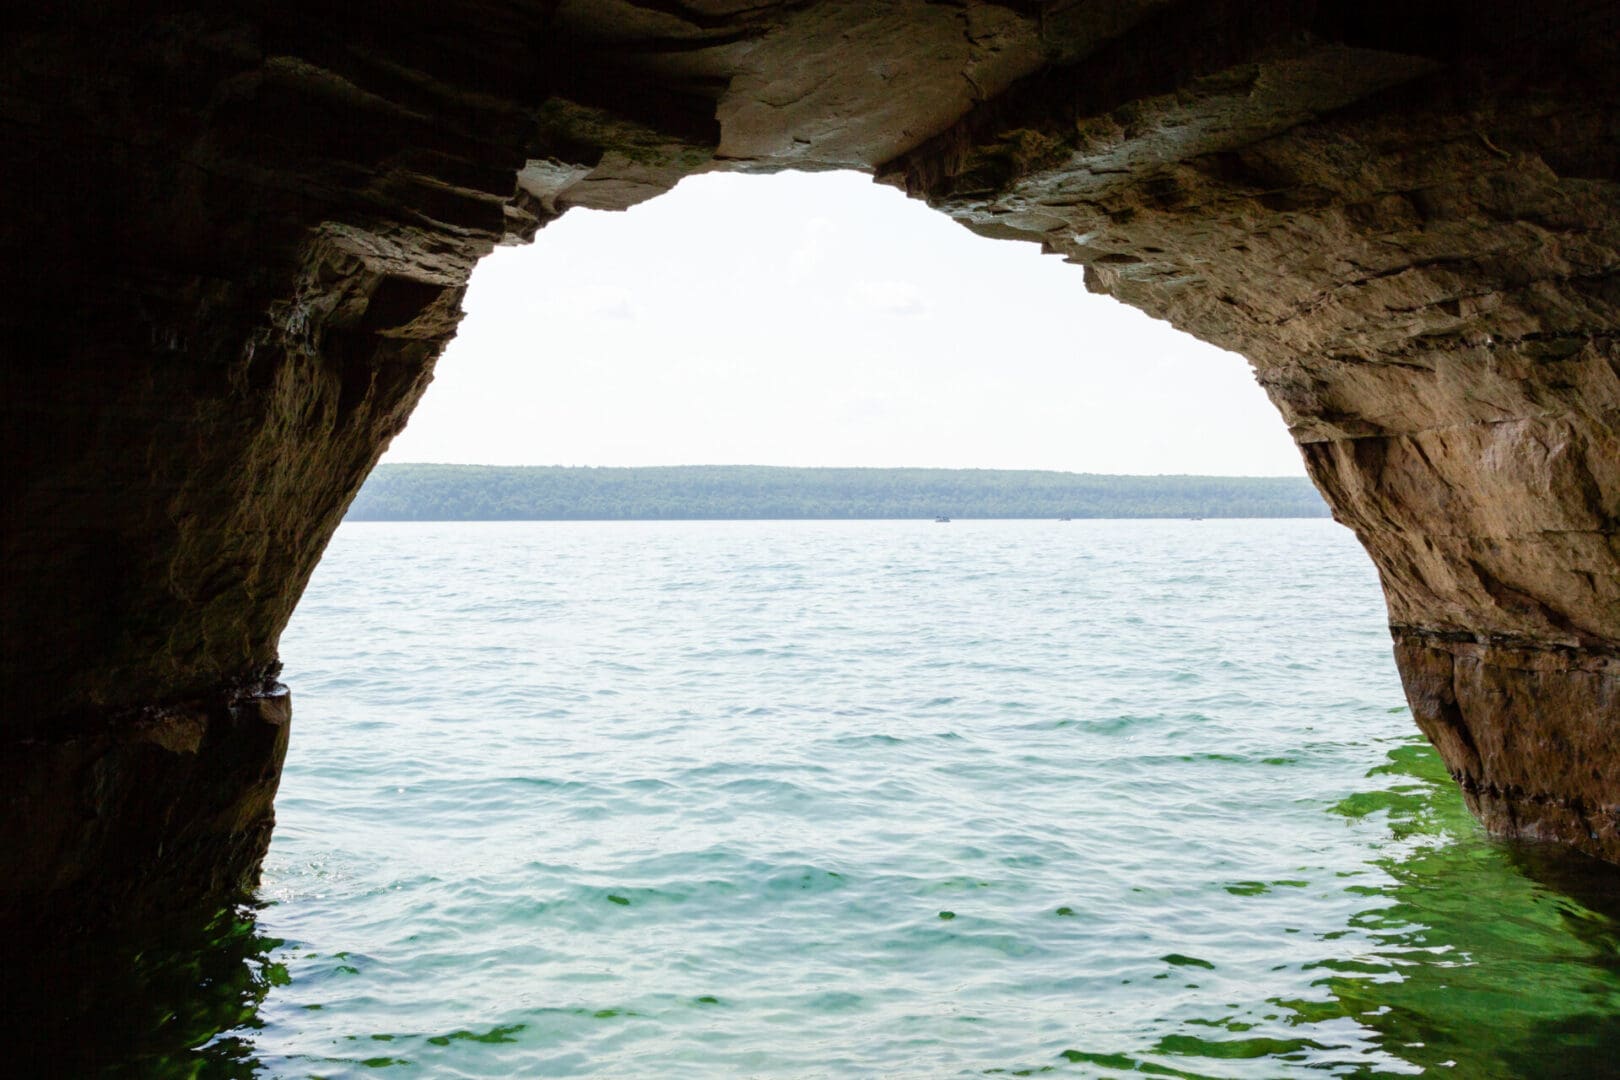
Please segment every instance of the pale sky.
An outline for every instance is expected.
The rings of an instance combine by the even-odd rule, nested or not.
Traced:
[[[1021,468],[1139,474],[1303,475],[1298,452],[1245,362],[1083,287],[1082,270],[1027,244],[983,239],[898,192],[852,173],[690,177],[668,194],[621,213],[575,210],[542,230],[532,246],[499,249],[476,268],[465,303],[467,315],[420,407],[383,460],[493,464],[632,465],[719,464]]]

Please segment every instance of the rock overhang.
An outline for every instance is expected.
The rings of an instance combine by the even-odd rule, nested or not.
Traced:
[[[496,244],[525,242],[570,207],[628,207],[699,171],[862,168],[989,237],[1028,240],[1085,268],[1082,282],[1246,357],[1298,440],[1311,476],[1378,565],[1412,708],[1488,824],[1620,859],[1620,342],[1620,11],[1611,3],[1409,5],[1287,2],[772,3],[616,1],[463,5],[101,4],[21,15],[5,40],[0,112],[9,130],[4,322],[14,349],[6,369],[4,730],[13,747],[126,746],[125,734],[182,705],[212,716],[264,690],[280,632],[343,510],[429,381],[473,265]],[[87,886],[97,871],[81,858],[82,876],[12,882],[13,905]],[[64,779],[59,812],[106,816],[82,792]]]

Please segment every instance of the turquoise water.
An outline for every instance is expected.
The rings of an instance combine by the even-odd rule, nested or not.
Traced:
[[[258,911],[218,925],[236,960],[181,1010],[191,1051],[145,1060],[212,1076],[935,1077],[1050,1074],[1075,1077],[1606,1076],[1620,1054],[1620,890],[1614,872],[1582,858],[1484,839],[1404,709],[1374,573],[1347,530],[1318,521],[346,524],[339,531],[282,643],[296,724]]]

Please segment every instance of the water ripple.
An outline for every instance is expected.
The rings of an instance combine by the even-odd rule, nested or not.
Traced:
[[[298,717],[258,919],[281,975],[259,989],[251,1024],[216,1041],[271,1075],[909,1077],[1010,1075],[1239,1077],[1603,1075],[1620,1006],[1614,876],[1482,838],[1403,709],[1374,574],[1347,531],[1327,521],[1288,522],[862,523],[343,525],[282,644]]]

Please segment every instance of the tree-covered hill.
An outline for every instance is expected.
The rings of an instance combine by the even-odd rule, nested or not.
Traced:
[[[949,517],[979,518],[1327,517],[1326,504],[1307,479],[1188,476],[1127,476],[1036,471],[887,468],[794,468],[751,466],[691,466],[626,468],[473,466],[422,464],[379,465],[348,510],[348,520],[638,520],[679,519],[831,519]]]

